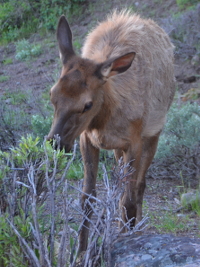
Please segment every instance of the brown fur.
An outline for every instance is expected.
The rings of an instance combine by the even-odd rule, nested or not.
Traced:
[[[63,67],[60,79],[51,90],[51,98],[55,108],[54,120],[48,138],[53,138],[55,134],[59,134],[61,138],[61,144],[69,151],[74,141],[80,134],[80,143],[84,166],[84,181],[83,192],[95,195],[95,188],[99,157],[99,149],[114,149],[116,160],[122,156],[125,163],[131,162],[134,171],[120,203],[123,208],[123,221],[135,217],[133,225],[142,219],[142,204],[145,185],[145,174],[155,154],[159,135],[164,125],[166,114],[172,101],[175,90],[175,83],[173,65],[173,47],[166,33],[156,24],[151,20],[145,20],[136,15],[132,15],[128,12],[124,11],[120,13],[115,12],[105,21],[99,24],[96,29],[89,34],[82,51],[82,57],[76,56],[71,43],[71,31],[65,18],[61,17],[58,26],[57,35]],[[80,236],[80,251],[86,250],[89,224],[85,219]],[[87,196],[83,193],[83,208],[91,215],[89,206],[84,204]]]

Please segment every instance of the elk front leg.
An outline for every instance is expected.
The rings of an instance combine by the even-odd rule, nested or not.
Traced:
[[[84,211],[84,219],[82,228],[81,228],[79,240],[80,241],[79,252],[86,251],[87,247],[89,231],[90,220],[92,215],[92,211],[89,203],[87,203],[86,199],[88,199],[88,195],[96,196],[96,180],[98,168],[99,156],[99,149],[96,148],[92,145],[90,140],[85,132],[81,134],[80,139],[80,145],[84,166],[84,177],[83,186],[82,203],[82,207]],[[91,203],[95,200],[90,200]]]

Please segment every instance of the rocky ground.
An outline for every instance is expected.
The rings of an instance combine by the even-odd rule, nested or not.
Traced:
[[[164,235],[144,235],[137,237],[133,237],[128,239],[118,240],[114,245],[114,249],[112,255],[112,267],[172,267],[176,266],[199,267],[200,265],[200,239],[196,239],[185,237],[176,237],[172,235],[166,234]]]

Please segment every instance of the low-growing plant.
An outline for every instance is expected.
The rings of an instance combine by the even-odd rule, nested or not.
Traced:
[[[3,82],[7,81],[11,78],[8,76],[3,75],[1,76],[0,77],[0,83]]]
[[[200,134],[199,136],[200,128],[200,106],[196,103],[192,103],[186,102],[188,103],[180,105],[176,103],[173,104],[168,114],[166,125],[160,139],[158,150],[156,157],[160,159],[163,158],[170,157],[183,154],[184,155],[187,150],[193,151],[200,143]]]
[[[177,5],[182,9],[188,7],[190,7],[200,2],[197,0],[176,0]]]
[[[176,233],[186,231],[188,230],[188,223],[189,219],[187,216],[183,217],[178,217],[177,214],[176,214],[172,212],[166,212],[161,215],[163,216],[158,216],[158,214],[156,214],[156,221],[155,218],[154,219],[153,214],[151,214],[152,221],[152,225],[160,232],[158,233]]]
[[[190,103],[188,102],[180,105],[175,102],[170,109],[165,127],[160,137],[158,148],[154,161],[150,168],[151,175],[159,177],[165,176],[172,177],[181,177],[185,180],[195,176],[198,174],[200,166],[200,134],[199,136],[200,128],[200,106],[196,103]]]
[[[199,217],[200,215],[200,190],[196,189],[198,190],[190,190],[181,195],[181,203],[183,207],[189,210],[191,210],[195,212]]]
[[[29,96],[27,92],[16,89],[16,91],[12,92],[14,91],[5,90],[4,94],[2,95],[1,99],[5,101],[6,99],[9,104],[17,106],[23,104],[24,102],[25,104],[27,100],[28,102],[28,98]]]
[[[9,146],[14,145],[18,142],[22,135],[26,135],[27,133],[31,133],[36,137],[40,137],[41,142],[43,142],[44,136],[47,135],[51,125],[52,117],[52,109],[48,99],[48,101],[43,99],[44,94],[40,95],[39,94],[35,95],[35,92],[30,89],[23,90],[17,89],[15,91],[9,90],[5,90],[4,94],[0,98],[1,102],[0,111],[0,149],[7,149]],[[34,110],[35,114],[32,114],[31,110]]]
[[[37,114],[32,116],[31,121],[32,129],[34,136],[36,136],[40,137],[41,141],[47,135],[51,127],[52,121],[52,116],[42,116],[41,114]]]
[[[42,52],[42,49],[40,44],[34,45],[36,44],[30,44],[28,40],[22,39],[16,43],[16,59],[21,60],[27,60],[33,57],[39,56]]]
[[[4,59],[3,62],[4,65],[8,65],[13,63],[13,60],[10,58],[6,58],[8,59]]]
[[[198,196],[195,201],[191,203],[192,210],[196,212],[199,217],[200,215],[200,201]]]
[[[28,118],[26,114],[23,110],[15,108],[16,109],[11,109],[10,106],[3,102],[0,108],[0,148],[3,149],[8,149],[8,147],[12,145],[16,145],[16,144],[20,137],[22,130],[24,134],[27,133],[30,129],[30,123],[28,122]]]
[[[170,37],[172,38],[174,43],[176,47],[176,54],[183,58],[185,57],[185,59],[190,59],[199,54],[200,52],[199,42],[198,38],[199,28],[199,10],[200,6],[198,3],[193,9],[178,13],[175,17],[170,18],[170,19],[167,24],[167,22],[165,22],[168,28],[166,28],[170,33]],[[196,3],[198,2],[200,1],[196,1]]]
[[[68,171],[67,176],[68,179],[75,180],[79,179],[79,180],[83,178],[83,164],[81,162],[75,161],[77,162],[72,163]]]
[[[1,216],[0,214],[0,230],[1,228],[0,235],[0,266],[3,267],[11,266],[20,267],[27,267],[29,266],[27,261],[26,261],[21,248],[20,248],[18,239],[17,237],[10,228],[6,221],[7,217],[8,216]],[[21,227],[25,228],[21,223]],[[30,224],[29,227],[30,229]]]

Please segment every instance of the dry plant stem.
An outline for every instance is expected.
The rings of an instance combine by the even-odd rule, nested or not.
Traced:
[[[55,231],[55,196],[57,188],[59,188],[63,183],[66,178],[66,174],[69,169],[71,164],[75,158],[76,152],[77,143],[75,143],[73,151],[73,155],[71,159],[68,163],[61,178],[59,182],[56,183],[57,160],[57,154],[55,150],[54,153],[54,167],[52,175],[50,179],[48,169],[49,171],[49,165],[48,152],[47,154],[45,143],[44,144],[46,160],[46,169],[45,178],[47,183],[48,191],[50,199],[50,205],[51,221],[50,242],[50,261],[52,264],[54,255]],[[65,208],[64,209],[65,218],[65,222],[63,231],[61,239],[61,243],[59,248],[58,261],[58,267],[60,267],[65,266],[68,258],[66,254],[67,240],[68,239],[69,241],[69,236],[68,217],[69,219],[68,210],[68,206],[66,194],[67,192],[67,184],[66,182],[64,189],[65,200],[64,201]],[[58,150],[60,146],[60,139],[57,135],[56,138],[56,142],[58,146]]]
[[[16,203],[17,197],[15,185],[16,185],[17,171],[15,171],[13,177],[13,181],[11,187],[11,193],[9,195],[9,207],[11,216],[10,216],[13,224],[13,221],[15,214]]]
[[[50,217],[51,223],[50,221],[51,226],[50,235],[50,261],[52,264],[54,253],[54,242],[55,238],[54,234],[55,230],[55,178],[57,165],[56,152],[55,150],[54,153],[54,166],[53,173],[51,179],[49,176],[49,161],[48,154],[46,150],[45,141],[44,144],[44,149],[46,160],[46,168],[45,177],[47,185],[49,195],[50,199]]]
[[[147,223],[149,219],[150,218],[146,215],[132,230],[130,228],[128,232],[124,233],[119,233],[116,237],[116,238],[123,237],[127,237],[132,235],[137,232],[141,232],[145,230],[146,227],[148,227],[148,224]],[[128,224],[126,225],[130,224],[130,222],[129,220],[125,225]],[[118,220],[120,220],[119,217]]]
[[[43,242],[39,227],[37,213],[37,205],[36,207],[37,199],[37,195],[34,178],[34,170],[33,166],[31,166],[28,174],[28,178],[32,188],[32,212],[34,223],[35,228],[35,232],[39,246],[40,254],[40,258],[41,266],[44,267],[51,267],[50,261],[49,261],[48,257],[48,253],[46,249],[45,250],[44,242]]]
[[[61,267],[66,266],[67,262],[68,258],[69,260],[69,255],[66,254],[69,254],[66,250],[67,247],[69,247],[70,233],[69,224],[68,226],[69,210],[69,204],[67,200],[67,196],[68,184],[66,180],[63,192],[64,210],[64,222],[62,234],[61,239],[58,256],[58,260],[57,267]]]
[[[17,175],[17,171],[15,171],[13,175],[13,179],[11,185],[11,191],[8,196],[9,210],[10,210],[9,212],[11,216],[10,217],[13,224],[14,215],[15,217],[15,212],[17,197],[15,185],[16,185]]]
[[[104,176],[103,174],[104,181],[105,187],[106,185],[107,195],[107,203],[108,201],[106,208],[106,224],[105,241],[106,249],[105,249],[107,256],[106,254],[107,262],[108,266],[111,266],[111,252],[110,254],[111,248],[111,244],[113,240],[112,239],[113,237],[111,236],[112,230],[111,224],[114,218],[115,214],[115,209],[116,211],[115,205],[115,201],[113,201],[113,194],[112,189],[110,187],[110,185],[107,173],[105,166],[103,166],[104,170]]]
[[[76,267],[76,259],[78,255],[79,247],[80,243],[79,245],[78,234],[77,236],[77,237],[75,241],[74,245],[71,251],[70,263],[71,263],[70,267]],[[78,233],[79,234],[81,229],[83,226],[84,220],[82,220],[79,227],[77,235]],[[78,245],[76,249],[76,243],[78,239]],[[80,213],[83,217],[84,215],[83,216],[83,212],[80,211]],[[75,251],[75,256],[74,254]]]
[[[96,247],[98,239],[101,237],[101,234],[98,228],[100,225],[101,223],[102,227],[104,227],[102,218],[104,213],[104,207],[100,214],[99,212],[98,218],[95,225],[93,222],[93,230],[90,236],[88,244],[89,244],[84,258],[85,264],[84,262],[84,267],[85,267],[89,266],[87,265],[89,261],[90,258],[94,258],[93,257],[96,251]],[[93,203],[90,203],[90,206],[93,206]],[[91,222],[93,221],[89,220],[91,224]],[[94,208],[93,209],[94,211]]]
[[[26,256],[31,263],[31,266],[34,267],[41,267],[40,263],[39,262],[37,257],[36,256],[34,251],[33,251],[25,240],[17,230],[15,226],[14,226],[12,222],[7,219],[7,221],[12,229],[13,229],[14,232],[17,236],[19,240],[22,245],[21,247],[23,248],[24,247],[23,251],[24,251]]]
[[[103,252],[103,249],[105,241],[106,236],[106,232],[104,230],[102,241],[100,246],[99,249],[98,253],[95,258],[93,263],[94,265],[95,267],[100,258]]]

